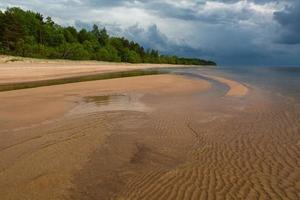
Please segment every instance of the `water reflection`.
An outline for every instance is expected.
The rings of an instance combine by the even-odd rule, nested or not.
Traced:
[[[73,109],[67,114],[69,115],[80,114],[92,113],[96,112],[109,111],[145,111],[149,110],[139,99],[143,96],[140,94],[110,94],[112,95],[107,95],[91,96],[83,97],[82,101]]]
[[[96,96],[92,96],[84,97],[85,102],[90,103],[94,103],[98,106],[105,106],[113,104],[117,104],[124,103],[130,104],[132,100],[130,95],[128,96],[121,94],[115,94],[117,95],[112,95]]]

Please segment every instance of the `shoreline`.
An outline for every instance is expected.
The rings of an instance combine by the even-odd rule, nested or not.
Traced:
[[[0,84],[16,83],[21,82],[39,81],[43,80],[68,78],[77,76],[81,76],[104,73],[108,73],[124,71],[139,70],[146,70],[168,68],[172,68],[185,67],[187,68],[191,67],[195,68],[200,67],[212,67],[214,66],[182,65],[158,64],[141,64],[119,63],[115,63],[96,61],[81,61],[59,60],[38,59],[26,58],[23,60],[18,60],[14,62],[5,62],[5,59],[14,59],[14,57],[0,56]]]

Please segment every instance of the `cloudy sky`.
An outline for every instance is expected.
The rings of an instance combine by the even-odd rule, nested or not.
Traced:
[[[107,28],[111,34],[126,37],[142,44],[146,47],[158,49],[163,53],[185,56],[205,58],[214,60],[223,65],[273,65],[300,66],[300,0],[25,0],[1,0],[0,7],[3,11],[7,7],[16,6],[40,12],[45,16],[50,16],[58,23],[66,26],[73,25],[79,28],[88,28],[94,23]]]

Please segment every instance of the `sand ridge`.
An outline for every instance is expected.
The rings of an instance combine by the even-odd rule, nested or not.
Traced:
[[[239,82],[232,80],[227,79],[222,77],[213,75],[201,74],[202,76],[213,79],[214,80],[218,81],[228,86],[229,88],[228,93],[227,91],[226,96],[237,97],[242,97],[248,94],[249,92],[249,88],[245,85]]]

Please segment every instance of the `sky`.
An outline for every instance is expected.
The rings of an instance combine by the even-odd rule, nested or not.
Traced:
[[[166,54],[175,54],[181,56],[196,57],[214,60],[221,65],[247,65],[300,66],[300,0],[25,0],[0,0],[0,10],[15,6],[39,12],[45,16],[51,16],[54,21],[64,26],[72,25],[78,28],[89,28],[94,24],[106,27],[110,34],[117,36],[122,36],[140,43],[147,48],[157,49]]]

